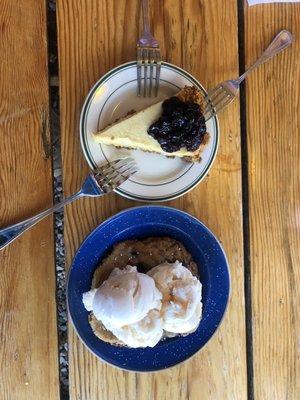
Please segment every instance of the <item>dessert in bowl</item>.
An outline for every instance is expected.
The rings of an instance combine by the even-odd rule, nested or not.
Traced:
[[[168,207],[146,206],[130,209],[120,213],[103,223],[90,234],[83,243],[75,256],[69,273],[67,294],[68,304],[71,319],[79,336],[91,351],[103,360],[115,366],[134,371],[153,371],[168,368],[188,359],[205,345],[219,326],[225,311],[229,294],[229,273],[226,257],[219,243],[211,232],[200,221],[185,213]],[[189,315],[178,311],[180,292],[182,297],[188,292],[189,303],[192,310]],[[113,286],[125,289],[125,295],[110,303]],[[173,295],[173,306],[168,306],[170,287]],[[176,279],[180,290],[176,294],[173,289]],[[91,290],[99,291],[97,302]],[[136,299],[132,294],[139,291],[140,295]],[[143,319],[149,317],[149,312],[151,318],[139,325]],[[132,309],[132,298],[137,307]],[[104,290],[99,289],[104,281]],[[104,306],[101,311],[101,301]]]
[[[174,337],[182,334],[186,335],[195,331],[199,324],[202,312],[201,294],[202,290],[197,267],[190,254],[180,242],[169,237],[150,237],[145,239],[124,241],[115,245],[112,251],[101,263],[94,273],[91,290],[83,294],[83,302],[87,311],[91,311],[89,318],[90,324],[97,337],[114,345],[126,345],[133,348],[144,347],[154,347],[159,341],[169,337]]]

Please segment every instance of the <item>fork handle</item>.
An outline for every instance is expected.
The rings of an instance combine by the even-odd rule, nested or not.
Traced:
[[[254,64],[250,67],[249,67],[247,71],[237,79],[239,85],[242,82],[250,72],[259,66],[263,63],[271,58],[283,50],[291,44],[293,40],[293,36],[290,32],[286,30],[281,30],[276,36],[273,40],[268,47]]]
[[[30,228],[41,220],[47,216],[60,209],[65,205],[70,203],[85,195],[80,191],[66,198],[59,203],[48,209],[43,211],[40,213],[30,218],[10,226],[0,230],[0,250],[4,248],[24,232]]]
[[[149,8],[149,0],[141,0],[142,5],[143,23],[143,33],[146,35],[151,33],[150,30],[150,25]]]

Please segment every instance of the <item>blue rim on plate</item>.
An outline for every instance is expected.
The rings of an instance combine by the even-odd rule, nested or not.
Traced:
[[[97,356],[104,361],[119,368],[139,372],[147,372],[165,369],[176,365],[190,358],[202,348],[214,334],[222,320],[227,306],[230,289],[230,277],[227,259],[220,243],[209,229],[193,216],[173,208],[153,205],[132,208],[121,212],[104,222],[88,235],[76,253],[68,275],[67,292],[67,299],[69,314],[78,335],[86,346]],[[94,334],[88,322],[88,313],[85,309],[82,302],[82,294],[90,289],[93,273],[101,261],[107,254],[114,244],[124,240],[148,237],[152,236],[169,236],[181,241],[192,255],[199,268],[200,279],[203,286],[203,312],[202,319],[198,328],[195,332],[185,337],[170,338],[160,342],[153,348],[135,349],[113,346],[97,338]]]
[[[194,188],[199,183],[202,181],[209,171],[216,157],[219,141],[219,125],[217,116],[211,119],[214,133],[213,138],[213,148],[208,161],[201,173],[197,174],[197,170],[191,180],[188,179],[185,183],[186,185],[168,195],[148,195],[146,196],[127,191],[122,186],[116,189],[115,192],[123,196],[134,200],[150,202],[159,202],[171,200],[181,196]],[[83,153],[88,163],[91,168],[97,168],[97,164],[91,151],[89,144],[87,122],[90,111],[90,108],[99,90],[104,84],[121,71],[131,68],[136,65],[136,61],[132,61],[118,66],[109,71],[97,81],[90,91],[84,103],[81,114],[79,127],[80,129],[80,140]],[[207,93],[203,86],[190,73],[175,65],[166,62],[162,62],[162,68],[169,69],[175,71],[188,79],[190,83],[198,88],[204,95]],[[164,185],[171,184],[172,180],[165,183],[150,184],[134,182],[132,179],[131,181],[137,185],[144,186],[151,186],[155,187]],[[102,145],[99,145],[99,152],[101,152],[103,156],[103,161],[107,162],[108,160],[103,150]],[[192,167],[195,169],[195,164],[191,164],[176,180],[187,173]],[[99,111],[100,115],[105,105],[105,103]]]

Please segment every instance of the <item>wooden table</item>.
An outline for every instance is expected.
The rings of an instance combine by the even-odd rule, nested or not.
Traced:
[[[70,324],[69,331],[70,398],[81,400],[220,399],[295,400],[300,398],[300,200],[299,158],[300,154],[299,107],[300,85],[300,4],[277,4],[248,7],[247,2],[232,0],[152,0],[152,13],[155,35],[161,43],[163,58],[188,70],[207,87],[236,76],[256,58],[280,29],[287,28],[296,36],[294,45],[252,74],[241,91],[241,98],[220,115],[221,139],[216,161],[209,175],[197,188],[183,197],[167,204],[189,212],[203,221],[222,240],[231,268],[232,290],[228,311],[219,331],[204,349],[191,360],[178,367],[160,373],[138,374],[121,371],[99,361],[82,345]],[[52,204],[52,169],[49,121],[49,93],[46,0],[0,0],[0,17],[1,36],[0,135],[1,222],[3,226],[31,215]],[[0,399],[59,399],[56,315],[53,218],[49,217],[25,234],[0,254],[1,267],[0,294]],[[139,18],[138,0],[57,0],[57,13],[61,126],[61,143],[65,196],[78,188],[88,169],[80,148],[78,131],[80,110],[91,86],[112,67],[135,58],[135,44],[138,36]],[[68,268],[76,250],[83,239],[96,225],[118,211],[137,204],[114,195],[104,198],[83,200],[67,207],[65,214],[65,242]]]

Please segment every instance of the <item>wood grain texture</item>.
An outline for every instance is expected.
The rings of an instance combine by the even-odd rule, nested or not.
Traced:
[[[228,255],[232,276],[232,294],[228,311],[221,328],[204,350],[190,361],[168,371],[150,374],[139,374],[124,372],[106,365],[97,359],[84,348],[71,327],[69,333],[71,399],[149,400],[154,399],[246,399],[245,329],[244,325],[243,260],[242,247],[240,139],[238,101],[221,116],[221,141],[217,159],[209,176],[195,190],[181,198],[168,204],[187,211],[204,221],[220,238]],[[64,179],[64,190],[66,195],[78,188],[88,168],[80,149],[78,130],[80,112],[86,95],[95,81],[112,67],[135,58],[135,45],[138,35],[139,13],[137,0],[89,0],[57,0],[60,76],[62,148]],[[181,66],[194,74],[205,85],[209,86],[238,74],[237,32],[237,18],[236,1],[199,1],[152,0],[152,16],[155,21],[155,36],[159,39],[165,59]],[[100,199],[86,199],[70,206],[66,212],[65,236],[67,249],[68,266],[81,241],[97,224],[120,210],[138,204],[113,195]]]
[[[299,167],[300,143],[300,118],[299,114],[300,78],[300,4],[284,4],[250,7],[245,6],[246,61],[248,65],[256,59],[278,31],[285,27],[293,33],[295,40],[291,47],[263,66],[248,79],[246,84],[247,104],[247,129],[249,156],[249,184],[251,263],[254,363],[254,391],[256,399],[296,400],[300,398],[300,316],[299,312],[300,296],[300,258],[299,254],[300,234],[299,204],[300,192]]]
[[[15,0],[2,0],[0,10],[0,49],[1,55],[0,68],[1,72],[0,89],[0,155],[1,165],[0,176],[1,198],[0,207],[1,225],[5,226],[29,216],[52,204],[51,157],[49,153],[49,115],[46,31],[46,9],[44,0],[29,0],[22,2]],[[55,292],[54,246],[52,218],[48,218],[29,231],[0,253],[1,276],[0,287],[0,398],[4,400],[19,399],[59,399],[57,349],[57,338]]]

